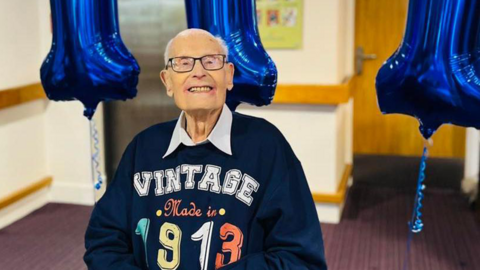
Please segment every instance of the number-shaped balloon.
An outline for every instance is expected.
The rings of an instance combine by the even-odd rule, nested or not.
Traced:
[[[200,28],[208,31],[214,35],[222,37],[225,41],[229,50],[229,61],[235,65],[234,86],[232,90],[228,92],[226,102],[230,109],[234,110],[242,101],[257,106],[261,106],[270,104],[273,98],[277,82],[277,70],[275,65],[263,47],[258,33],[255,0],[185,0],[188,25],[189,28]]]
[[[53,36],[52,46],[50,51],[42,65],[40,72],[42,84],[49,99],[57,101],[72,100],[79,100],[85,105],[84,115],[91,119],[99,102],[119,99],[124,100],[135,97],[137,92],[138,75],[140,70],[138,65],[121,40],[118,28],[116,0],[84,0],[80,1],[74,0],[50,0],[52,14]]]
[[[480,58],[478,34],[480,30],[480,0],[409,0],[409,6],[407,24],[403,40],[397,50],[383,65],[377,74],[376,81],[378,103],[382,113],[400,113],[413,116],[419,120],[421,134],[428,139],[442,124],[449,123],[457,125],[480,128],[480,85],[479,62]]]

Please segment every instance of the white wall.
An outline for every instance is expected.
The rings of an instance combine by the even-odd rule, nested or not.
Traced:
[[[345,162],[352,164],[352,142],[348,139],[352,136],[353,100],[348,103],[340,106],[320,105],[271,105],[264,108],[257,108],[244,104],[239,107],[239,112],[251,114],[265,118],[279,127],[289,141],[304,165],[307,176],[311,176],[315,184],[309,186],[317,192],[328,193],[334,193],[344,171]],[[304,19],[303,48],[298,50],[266,50],[275,62],[278,70],[278,84],[293,84],[297,85],[308,84],[340,84],[348,77],[353,75],[354,35],[354,15],[355,9],[354,0],[304,0]],[[317,170],[321,169],[323,177],[336,180],[319,183]]]
[[[47,166],[49,174],[54,176],[51,195],[54,202],[83,204],[88,205],[93,204],[93,197],[94,192],[92,180],[92,172],[90,142],[90,131],[88,119],[83,116],[83,105],[79,102],[49,102],[47,109],[44,115],[45,119],[46,147],[46,154],[48,162]]]
[[[35,182],[40,180],[48,175],[45,144],[45,128],[43,115],[46,108],[46,101],[38,100],[17,106],[0,110],[0,199]],[[39,44],[40,43],[38,3],[34,0],[28,1],[0,1],[0,91],[14,87],[31,84],[39,81],[39,67],[42,61]],[[28,197],[24,201],[0,210],[0,229],[40,207],[48,201],[48,192],[43,191]]]
[[[36,181],[40,180],[47,175],[47,165],[45,153],[45,131],[43,114],[46,106],[45,101],[40,100],[1,110],[0,112],[0,199]]]
[[[277,66],[279,76],[278,81],[279,84],[336,84],[340,83],[353,72],[353,46],[354,38],[353,34],[354,28],[354,0],[304,0],[304,15],[303,48],[299,50],[268,50],[269,54]]]
[[[41,38],[39,31],[39,19],[38,4],[36,0],[23,0],[21,1],[0,1],[0,64],[0,90],[17,86],[30,84],[39,81],[39,66],[42,60],[39,42]]]
[[[339,141],[336,132],[328,129],[334,129],[337,125],[337,116],[339,109],[337,106],[296,105],[292,104],[273,104],[266,107],[257,108],[246,104],[241,104],[237,111],[242,113],[267,119],[279,129],[292,147],[296,155],[301,162],[309,185],[312,192],[319,193],[335,193],[337,190],[337,162],[338,150],[336,146]],[[341,157],[345,157],[343,151]]]
[[[93,204],[94,193],[92,181],[92,177],[89,122],[83,115],[83,107],[79,101],[65,102],[54,102],[46,100],[39,100],[0,110],[0,191],[0,199],[47,176],[53,176],[53,184],[48,196],[48,201],[86,204]],[[0,91],[7,89],[40,82],[40,67],[50,48],[52,40],[50,17],[50,0],[23,0],[21,1],[0,1],[0,79]],[[101,170],[104,175],[103,134],[102,108],[100,105],[95,116],[101,139]],[[37,204],[33,207],[28,207],[21,213],[25,214],[42,205]],[[0,215],[0,227],[3,223],[3,211]],[[8,216],[9,221],[12,217],[10,210]],[[39,201],[46,202],[44,197]]]
[[[336,194],[347,164],[353,164],[352,145],[353,123],[353,99],[347,103],[336,105],[297,105],[275,104],[259,108],[245,104],[239,105],[238,112],[265,118],[279,128],[291,145],[302,164],[311,192],[318,194]],[[342,83],[349,77],[353,75],[354,37],[354,22],[355,4],[354,0],[304,0],[304,19],[303,48],[298,50],[266,50],[275,62],[278,70],[278,84],[290,84],[297,85],[308,84],[325,85]],[[321,222],[337,223],[340,221],[343,204],[317,203],[317,212]]]
[[[480,155],[479,151],[480,147],[480,135],[478,130],[474,128],[467,128],[466,133],[466,142],[465,159],[464,178],[466,179],[470,179],[475,182],[478,182],[479,167],[480,161]]]
[[[49,175],[53,175],[54,181],[52,186],[51,201],[55,202],[85,204],[88,205],[93,204],[94,192],[92,178],[92,170],[90,140],[90,124],[87,118],[83,116],[83,106],[79,101],[59,102],[49,101],[44,115],[45,121],[45,133],[46,157],[48,161],[47,167]],[[50,49],[52,39],[50,19],[50,0],[37,0],[39,4],[39,14],[40,34],[41,54],[45,57]],[[103,146],[103,134],[102,107],[100,104],[94,117],[102,139],[100,160],[104,163]],[[101,165],[102,174],[104,175],[104,164]]]
[[[39,180],[47,175],[44,140],[45,140],[44,124],[42,115],[46,105],[44,101],[37,101],[14,107],[0,110],[0,198],[35,181]],[[42,61],[38,44],[40,37],[38,26],[39,17],[37,1],[0,1],[0,91],[9,88],[39,82],[39,66]]]

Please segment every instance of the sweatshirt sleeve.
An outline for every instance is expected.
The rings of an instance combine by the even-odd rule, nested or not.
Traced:
[[[135,262],[130,235],[130,222],[132,187],[131,183],[134,160],[135,145],[133,140],[127,148],[123,155],[111,184],[94,208],[85,235],[85,244],[86,252],[84,256],[84,260],[89,270],[107,270],[111,269],[132,270],[142,270]]]
[[[320,224],[311,193],[300,162],[296,160],[291,166],[282,181],[278,182],[277,186],[262,203],[258,216],[264,230],[264,250],[260,253],[251,254],[230,265],[225,266],[222,270],[293,270],[327,270],[324,252],[324,247]]]

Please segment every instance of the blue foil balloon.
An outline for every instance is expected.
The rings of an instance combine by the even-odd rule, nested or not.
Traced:
[[[57,101],[78,100],[84,104],[84,114],[87,118],[91,119],[99,102],[104,101],[132,98],[136,96],[138,79],[140,69],[136,61],[122,42],[119,34],[117,8],[116,0],[50,0],[51,5],[53,29],[53,38],[51,50],[42,65],[40,72],[42,84],[49,99]]]
[[[140,69],[137,62],[133,56],[124,44],[120,36],[118,20],[118,13],[117,0],[101,0],[97,2],[100,6],[101,13],[101,17],[97,15],[97,19],[102,17],[106,18],[96,24],[101,26],[101,35],[104,41],[107,45],[106,47],[112,50],[114,56],[119,56],[132,65],[135,70],[139,73]]]
[[[377,74],[376,83],[378,103],[382,113],[401,113],[416,117],[420,123],[420,131],[427,140],[444,122],[462,126],[480,127],[480,103],[478,71],[479,66],[479,27],[480,19],[479,0],[410,0],[405,34],[402,43],[395,53],[386,61]]]
[[[275,65],[263,47],[258,33],[255,0],[185,0],[188,28],[200,28],[224,39],[229,49],[229,61],[235,65],[234,86],[232,90],[228,92],[226,102],[230,109],[234,110],[242,101],[257,106],[261,106],[270,104],[274,95],[277,82],[277,70]]]

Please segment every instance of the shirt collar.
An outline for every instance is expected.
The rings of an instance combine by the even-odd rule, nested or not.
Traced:
[[[231,135],[232,117],[232,113],[226,104],[224,103],[222,111],[216,124],[206,140],[198,143],[194,143],[186,131],[185,120],[185,113],[186,112],[182,111],[178,119],[172,135],[170,143],[168,148],[166,152],[163,157],[164,158],[171,154],[182,143],[187,146],[193,146],[202,144],[210,142],[216,147],[223,152],[229,155],[232,155],[231,148]]]

